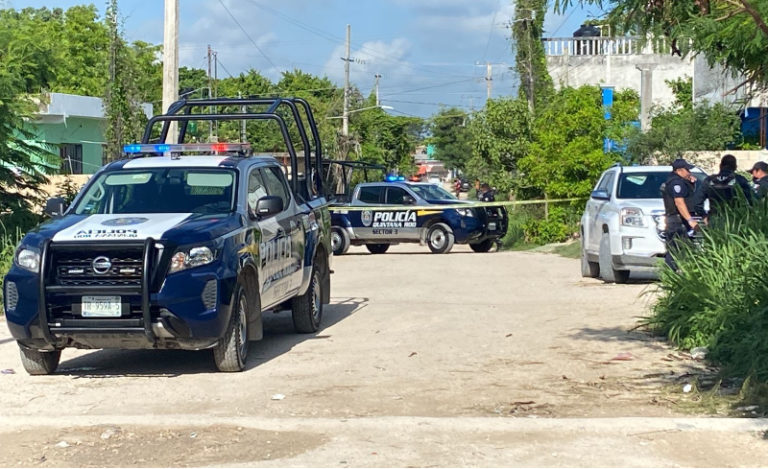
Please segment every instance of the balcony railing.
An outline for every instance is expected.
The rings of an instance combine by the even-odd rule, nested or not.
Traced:
[[[648,55],[659,54],[668,55],[672,52],[669,42],[666,38],[654,38],[646,40],[640,37],[620,37],[616,38],[600,37],[573,37],[569,38],[546,38],[542,40],[546,56],[564,56],[568,55],[587,56],[620,55],[624,56],[633,55]]]

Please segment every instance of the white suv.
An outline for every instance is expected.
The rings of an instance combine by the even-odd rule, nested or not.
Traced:
[[[581,270],[584,277],[600,277],[606,282],[626,283],[631,272],[655,272],[659,262],[665,256],[666,250],[662,235],[665,228],[664,208],[660,187],[668,178],[672,170],[671,166],[622,166],[618,164],[605,171],[592,192],[581,220],[581,241],[582,245]],[[697,168],[691,172],[700,180],[707,175]]]

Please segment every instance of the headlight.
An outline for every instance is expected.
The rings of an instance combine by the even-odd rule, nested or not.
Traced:
[[[621,217],[621,225],[625,226],[640,227],[645,227],[646,225],[645,219],[642,210],[638,208],[631,207],[627,208],[623,208],[620,215]]]
[[[20,267],[35,273],[39,272],[40,264],[40,255],[39,251],[33,249],[21,247],[17,252],[16,259],[16,264]]]
[[[202,246],[204,247],[195,247],[188,250],[179,250],[172,256],[169,270],[169,274],[175,273],[183,270],[200,266],[213,262],[214,256],[210,248]]]
[[[465,217],[474,217],[474,213],[472,209],[466,208],[459,208],[461,209],[456,209],[457,212],[460,216]]]

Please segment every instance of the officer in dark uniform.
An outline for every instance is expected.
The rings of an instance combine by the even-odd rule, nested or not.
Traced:
[[[753,166],[749,172],[752,174],[757,199],[761,199],[768,195],[768,164],[762,161],[758,161]]]
[[[718,216],[742,199],[751,204],[754,198],[754,193],[747,179],[736,173],[737,163],[735,156],[727,154],[722,157],[720,164],[720,172],[714,175],[708,176],[703,182],[701,190],[697,192],[694,203],[696,210],[701,213],[703,209],[705,200],[709,200],[710,208],[708,215],[709,223],[715,222]]]
[[[483,202],[495,202],[495,193],[490,187],[487,183],[482,183],[478,192],[478,199]]]
[[[665,210],[666,228],[665,233],[667,250],[665,261],[669,267],[676,270],[677,266],[672,255],[679,249],[680,244],[689,241],[688,231],[696,229],[698,224],[694,217],[694,197],[695,189],[690,170],[694,167],[682,159],[676,159],[672,164],[672,172],[667,180],[661,187]]]

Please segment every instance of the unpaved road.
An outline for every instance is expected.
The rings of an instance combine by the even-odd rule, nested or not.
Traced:
[[[354,247],[349,255],[334,258],[332,305],[326,309],[323,329],[315,335],[293,335],[289,313],[265,315],[265,340],[252,344],[246,373],[217,374],[208,352],[150,351],[65,351],[59,371],[54,376],[30,377],[22,370],[16,346],[0,319],[0,369],[14,369],[15,374],[0,374],[0,465],[34,467],[69,466],[746,466],[768,466],[767,420],[711,418],[683,413],[676,403],[685,398],[680,389],[704,365],[682,357],[660,342],[630,329],[646,310],[653,284],[607,285],[578,277],[578,261],[547,254],[520,252],[476,254],[458,245],[450,255],[431,255],[421,246],[404,246],[377,257]]]

